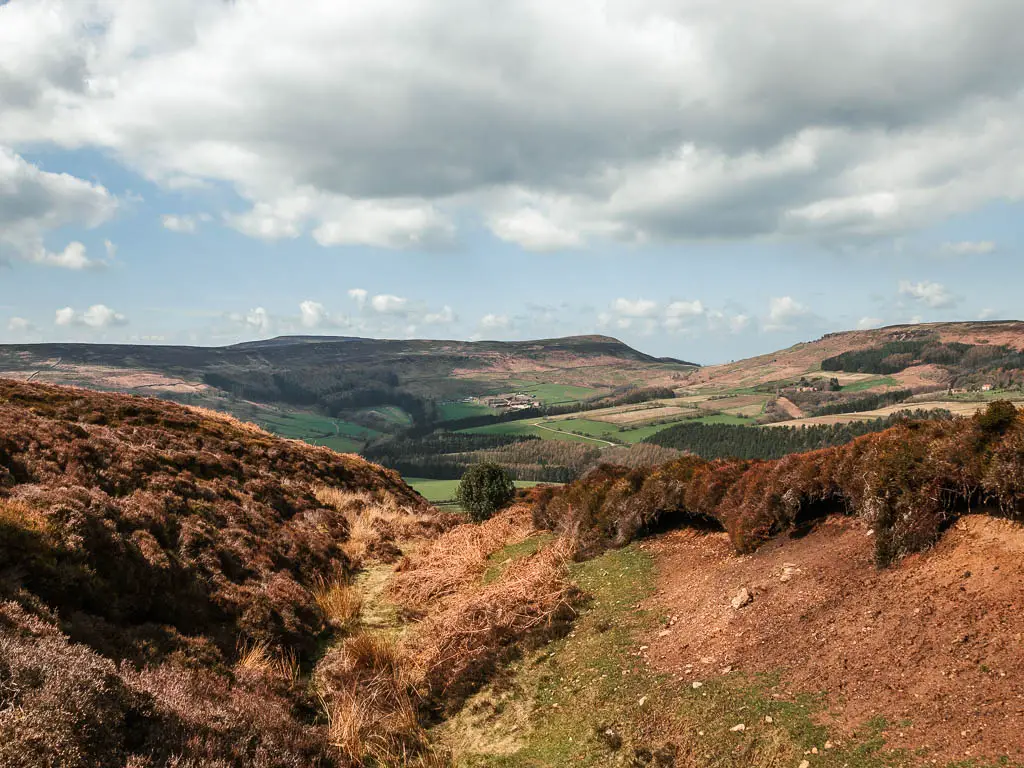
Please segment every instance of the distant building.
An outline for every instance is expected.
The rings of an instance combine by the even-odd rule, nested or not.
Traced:
[[[990,383],[986,383],[981,386],[981,391],[985,391],[985,392],[993,390],[994,386]]]

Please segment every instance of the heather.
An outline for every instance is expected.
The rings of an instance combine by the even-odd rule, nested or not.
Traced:
[[[394,474],[361,459],[282,439],[222,415],[155,400],[0,380],[0,740],[3,765],[329,765],[338,762],[318,701],[302,680],[350,609],[343,588],[359,554],[349,547],[353,513],[321,501],[327,493],[358,494],[365,504],[399,510],[414,520],[429,508]]]
[[[706,460],[689,455],[647,472],[604,465],[565,489],[542,491],[534,512],[536,524],[566,532],[575,543],[577,557],[585,557],[609,546],[620,546],[652,527],[688,523],[725,529],[738,552],[750,552],[774,536],[799,528],[829,513],[859,514],[871,524],[879,566],[934,544],[944,529],[961,514],[977,512],[1020,518],[1024,494],[1024,425],[1012,404],[997,401],[975,417],[944,420],[906,420],[883,432],[866,435],[847,444],[769,461],[741,460]]]

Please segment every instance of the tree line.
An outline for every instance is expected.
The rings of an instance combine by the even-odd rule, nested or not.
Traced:
[[[721,425],[685,422],[661,431],[647,438],[645,442],[692,453],[703,458],[773,459],[792,454],[845,444],[862,435],[881,431],[908,419],[948,419],[952,415],[946,410],[918,411],[902,411],[885,418],[831,425],[814,425],[799,427],[751,427],[735,425]]]

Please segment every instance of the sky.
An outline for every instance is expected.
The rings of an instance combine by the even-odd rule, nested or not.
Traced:
[[[708,364],[738,359],[843,330],[933,320],[1024,319],[1024,48],[1024,4],[1017,0],[854,0],[842,4],[802,0],[376,0],[372,3],[252,0],[0,0],[0,342],[79,341],[217,345],[295,333],[393,338],[524,339],[591,333],[612,335],[644,351]]]

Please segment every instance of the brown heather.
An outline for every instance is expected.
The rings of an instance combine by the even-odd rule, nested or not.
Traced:
[[[905,422],[886,431],[862,437],[845,445],[770,461],[706,460],[687,456],[648,472],[604,465],[564,489],[543,489],[535,493],[534,520],[537,527],[557,529],[573,540],[576,558],[584,558],[608,546],[621,546],[653,527],[688,523],[726,530],[738,552],[750,552],[773,536],[800,528],[830,513],[862,515],[874,529],[877,565],[885,566],[907,554],[930,546],[961,513],[977,512],[1020,519],[1024,510],[1024,423],[1011,404],[998,401],[978,416],[944,421]]]
[[[313,490],[365,494],[411,519],[429,508],[393,473],[358,458],[278,438],[223,415],[149,399],[0,380],[0,765],[9,766],[324,766],[345,764],[312,691],[301,681],[331,625],[355,609],[338,588],[351,570],[348,518]]]

